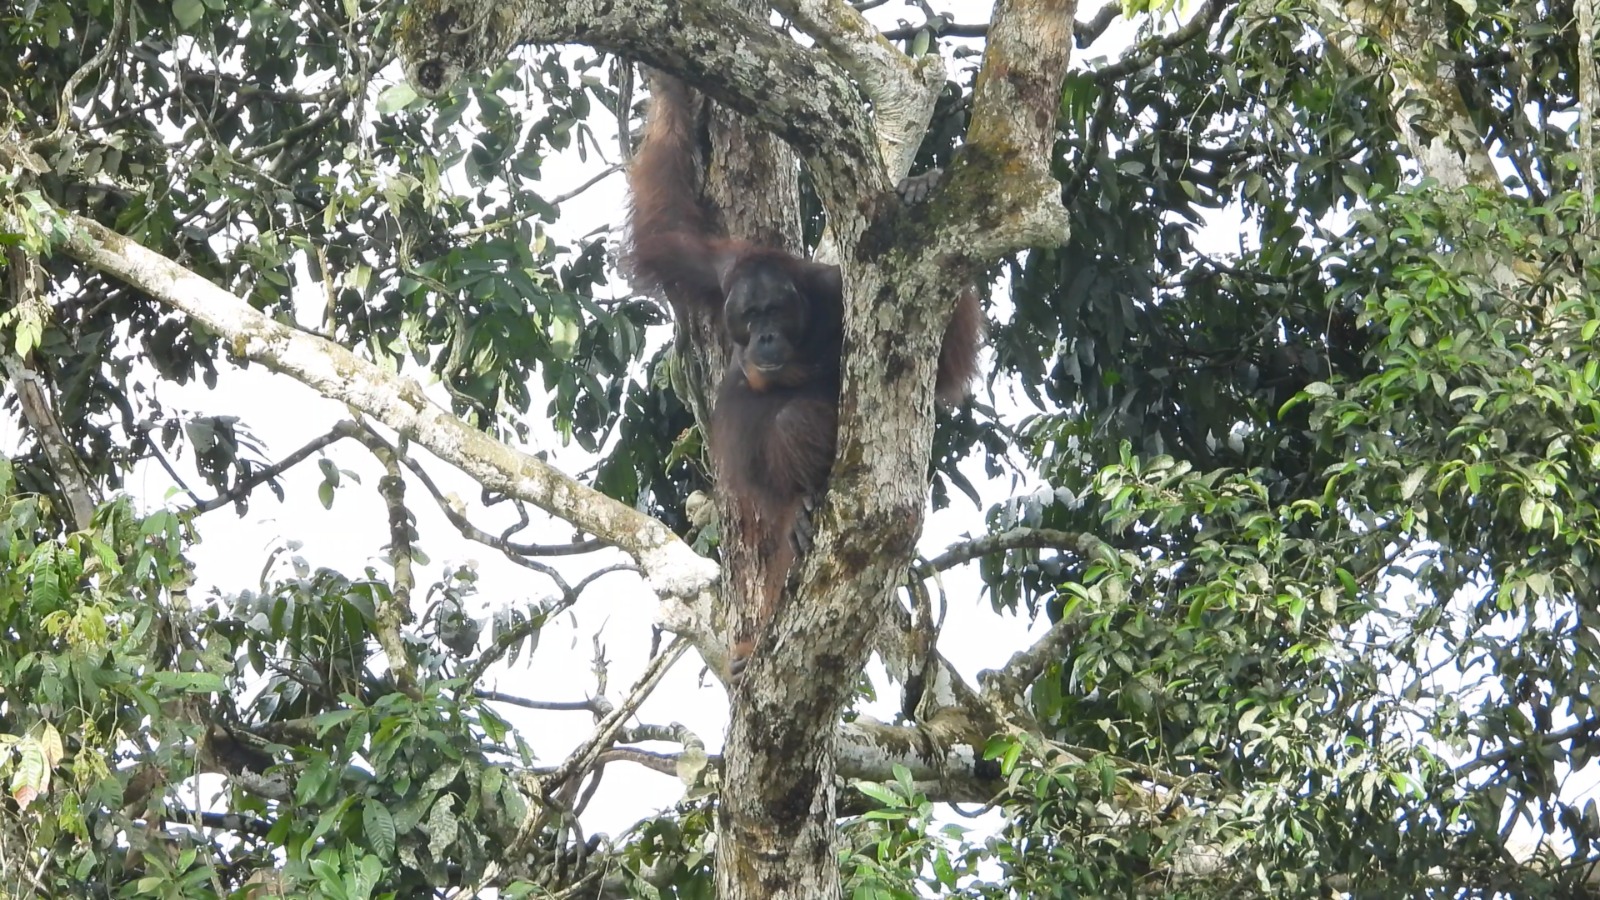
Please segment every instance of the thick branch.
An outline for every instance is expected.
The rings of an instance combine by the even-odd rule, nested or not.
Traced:
[[[1049,631],[1031,646],[1015,654],[1002,669],[982,672],[979,679],[987,697],[1011,710],[1022,708],[1024,693],[1051,665],[1063,659],[1067,648],[1083,634],[1084,624],[1081,617],[1069,615],[1053,625]]]
[[[430,401],[416,382],[390,374],[331,342],[272,321],[236,297],[190,271],[91,220],[62,213],[71,234],[62,249],[85,264],[126,281],[229,340],[233,353],[297,379],[323,395],[361,410],[455,466],[491,490],[526,501],[616,545],[638,562],[650,587],[663,598],[695,605],[709,604],[711,587],[717,578],[717,566],[694,553],[662,523],[577,482],[546,463],[475,430]]]
[[[89,529],[95,506],[94,493],[80,460],[67,438],[55,413],[49,391],[36,371],[13,354],[5,353],[3,357],[6,375],[17,397],[26,422],[36,437],[52,470],[56,474],[62,494],[67,502],[70,525],[77,530]]]
[[[859,267],[850,284],[839,439],[838,461],[820,523],[818,550],[807,563],[801,580],[811,590],[810,604],[830,607],[804,619],[781,616],[773,629],[818,646],[812,655],[787,661],[810,673],[853,662],[862,622],[881,621],[895,605],[892,596],[920,524],[926,486],[922,463],[931,440],[932,415],[928,391],[937,341],[954,305],[951,284],[972,276],[977,264],[1022,247],[1058,244],[1067,233],[1058,182],[1049,174],[1060,88],[1070,53],[1073,0],[1003,0],[996,8],[965,148],[950,186],[915,216],[934,220],[933,235],[908,222],[886,266]],[[830,523],[852,523],[837,535]]]
[[[838,0],[775,0],[773,6],[790,19],[856,81],[873,105],[879,151],[891,184],[908,175],[945,78],[943,59],[934,53],[912,60],[892,45],[860,12]]]
[[[951,710],[924,723],[892,726],[864,716],[841,728],[838,743],[838,773],[841,778],[877,781],[892,780],[895,765],[905,766],[914,780],[925,783],[927,797],[942,803],[990,803],[1005,785],[996,762],[982,759],[982,750],[991,734],[958,710]]]
[[[1067,236],[1066,214],[1060,200],[1059,183],[1050,174],[1061,88],[1069,60],[1076,0],[1000,0],[996,4],[982,67],[974,88],[973,111],[967,134],[967,155],[952,176],[952,184],[976,216],[968,234],[952,234],[949,238],[971,245],[973,255],[985,261],[1028,247],[1059,245]]]
[[[1159,37],[1128,53],[1116,62],[1094,72],[1094,77],[1099,84],[1105,85],[1141,70],[1192,40],[1206,33],[1219,18],[1231,0],[1206,0],[1202,7],[1182,26],[1170,34]]]
[[[1117,0],[1110,0],[1101,6],[1088,22],[1075,22],[1074,31],[1075,46],[1081,49],[1086,48],[1096,41],[1123,12],[1123,4]]]
[[[422,694],[416,684],[415,673],[402,634],[402,627],[412,619],[410,603],[414,580],[411,534],[411,515],[405,504],[405,482],[397,458],[398,452],[384,451],[376,454],[386,473],[379,481],[378,490],[387,507],[390,533],[389,554],[394,570],[393,588],[388,599],[378,606],[375,631],[380,645],[384,649],[389,667],[400,690],[414,700],[421,700]]]
[[[571,0],[557,4],[542,0],[422,0],[409,8],[400,30],[401,57],[409,80],[420,92],[434,97],[450,89],[465,73],[485,71],[501,64],[512,47],[527,43],[578,43],[622,54],[680,77],[789,142],[826,181],[879,184],[880,160],[855,87],[818,52],[801,46],[762,21],[715,0]]]
[[[1486,142],[1472,118],[1457,85],[1454,67],[1470,63],[1456,60],[1450,48],[1436,38],[1444,27],[1442,14],[1418,2],[1377,3],[1366,0],[1319,0],[1318,4],[1328,25],[1326,39],[1358,71],[1389,76],[1396,129],[1425,176],[1433,179],[1444,189],[1459,189],[1471,186],[1494,192],[1504,190]],[[1486,257],[1479,268],[1505,296],[1514,296],[1521,279],[1504,254]]]
[[[1502,186],[1481,136],[1471,119],[1456,84],[1451,50],[1437,38],[1443,23],[1429,20],[1417,2],[1370,2],[1366,0],[1318,0],[1328,26],[1327,40],[1358,70],[1374,74],[1386,71],[1392,78],[1391,96],[1397,128],[1423,173],[1448,189],[1474,185],[1498,192]],[[1387,59],[1380,59],[1373,50],[1386,51]]]

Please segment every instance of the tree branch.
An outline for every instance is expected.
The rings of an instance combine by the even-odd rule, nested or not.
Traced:
[[[360,426],[348,419],[337,423],[329,432],[314,439],[274,464],[256,471],[227,491],[209,500],[199,502],[187,512],[192,516],[212,511],[241,499],[263,483],[276,478],[314,453],[343,439],[356,436]],[[169,473],[175,475],[168,466]]]
[[[1102,35],[1110,25],[1114,21],[1122,14],[1124,4],[1117,0],[1109,0],[1097,10],[1094,16],[1087,22],[1075,22],[1074,35],[1075,46],[1081,49],[1087,48]]]
[[[1076,0],[1000,0],[996,3],[982,65],[974,89],[972,112],[964,149],[951,174],[951,193],[961,198],[970,216],[957,215],[947,218],[938,242],[947,248],[960,247],[983,263],[1027,247],[1060,245],[1067,238],[1067,216],[1060,199],[1060,185],[1051,172],[1061,86],[1069,61]]]
[[[1456,87],[1448,48],[1437,40],[1437,32],[1417,4],[1376,2],[1368,0],[1317,0],[1327,26],[1325,38],[1358,71],[1392,76],[1391,98],[1396,127],[1423,173],[1448,189],[1472,184],[1496,192],[1502,188],[1488,151],[1466,111],[1464,101]]]
[[[665,601],[691,607],[711,606],[718,566],[696,554],[662,523],[577,482],[540,459],[514,449],[469,426],[431,402],[416,382],[387,372],[334,343],[275,322],[226,291],[164,257],[91,220],[57,210],[68,235],[60,249],[81,262],[131,284],[224,337],[235,354],[294,378],[321,394],[361,410],[455,466],[487,488],[526,501],[590,533],[614,543],[637,562],[650,588]],[[714,656],[721,637],[700,633],[693,638]],[[17,150],[0,142],[0,161]]]
[[[908,175],[946,76],[942,58],[932,53],[913,59],[901,52],[858,11],[840,0],[774,0],[773,7],[790,19],[853,78],[871,102],[875,117],[877,146],[890,183],[896,183]]]
[[[791,144],[822,179],[842,184],[861,182],[886,190],[872,133],[862,110],[857,89],[818,50],[803,47],[762,21],[716,0],[576,0],[556,4],[542,0],[423,0],[410,5],[399,26],[401,57],[408,80],[422,95],[439,97],[465,74],[499,66],[513,47],[525,43],[579,43],[625,55],[689,81],[716,100],[745,115]]]
[[[1080,617],[1068,614],[1053,625],[1046,634],[1029,647],[1016,653],[1001,670],[990,670],[980,674],[979,679],[985,695],[1009,708],[1021,707],[1023,694],[1044,672],[1048,666],[1062,659],[1066,648],[1083,633],[1083,623]]]
[[[68,439],[56,414],[49,390],[30,361],[7,350],[3,355],[6,376],[11,383],[24,416],[59,482],[73,529],[89,529],[96,504],[94,489],[78,455]],[[19,337],[35,329],[41,333],[50,310],[40,291],[42,272],[37,258],[19,246],[6,250],[11,310],[6,318],[15,318],[12,324]]]
[[[1207,32],[1232,0],[1206,0],[1202,7],[1181,27],[1169,34],[1155,38],[1125,55],[1116,62],[1094,71],[1095,81],[1103,85],[1125,77],[1150,65],[1156,60]]]
[[[378,490],[387,507],[390,538],[388,547],[390,560],[394,569],[393,588],[387,601],[380,604],[376,612],[375,633],[384,651],[390,671],[394,673],[397,687],[414,701],[423,699],[415,681],[415,673],[401,633],[402,628],[411,618],[410,600],[414,582],[411,536],[411,515],[405,504],[405,483],[397,457],[404,452],[403,447],[390,451],[386,450],[376,453],[386,473],[379,481]]]
[[[628,717],[632,716],[687,648],[688,644],[679,638],[649,664],[622,704],[602,718],[592,736],[576,750],[551,774],[539,780],[547,797],[573,777],[591,770],[602,753],[611,746]],[[554,811],[548,803],[533,803],[515,838],[507,844],[506,859],[515,859],[526,851],[529,841],[541,831]],[[447,897],[475,896],[478,886],[494,883],[501,869],[500,863],[490,861],[475,885],[447,893]]]
[[[935,574],[984,556],[1013,550],[1050,548],[1077,553],[1084,558],[1114,553],[1112,549],[1096,536],[1088,533],[1018,527],[954,545],[938,556],[912,567],[912,574],[919,578],[928,578]]]
[[[581,711],[595,713],[600,709],[595,700],[567,701],[546,701],[529,699],[497,691],[480,689],[472,691],[474,696],[489,701],[505,703],[526,709],[546,711]]]

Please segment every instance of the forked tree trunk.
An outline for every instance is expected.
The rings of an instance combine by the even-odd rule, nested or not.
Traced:
[[[792,691],[778,692],[731,689],[734,721],[724,751],[723,791],[718,816],[717,867],[718,897],[722,900],[769,900],[838,897],[841,889],[837,862],[832,727],[821,728],[776,751],[773,734],[761,734],[737,724],[781,719],[764,711],[804,696],[806,685],[796,682]],[[798,165],[788,146],[723,108],[712,107],[707,116],[710,144],[705,193],[729,234],[799,253]],[[764,582],[764,561],[749,547],[723,543],[724,597],[731,606],[728,618],[730,633],[749,617]],[[719,348],[700,345],[692,351],[701,361],[703,397],[714,397],[726,358]],[[724,535],[732,532],[734,511],[723,506]],[[703,341],[707,331],[689,332]]]

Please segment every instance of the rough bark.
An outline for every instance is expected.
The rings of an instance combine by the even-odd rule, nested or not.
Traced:
[[[772,5],[809,36],[856,81],[872,104],[879,152],[891,181],[897,182],[908,174],[944,80],[944,60],[935,53],[911,60],[898,50],[853,7],[828,0],[777,0]]]
[[[678,76],[734,110],[746,115],[796,149],[814,172],[825,171],[842,180],[878,171],[877,158],[857,91],[843,73],[823,56],[796,43],[758,18],[743,14],[727,0],[572,0],[560,4],[531,0],[420,0],[411,4],[402,19],[398,36],[404,68],[414,88],[428,96],[448,91],[466,72],[478,72],[500,65],[511,48],[524,43],[580,43],[621,54]]]
[[[1437,35],[1444,33],[1443,17],[1431,13],[1417,0],[1320,0],[1320,7],[1329,26],[1324,35],[1355,67],[1370,73],[1382,69],[1392,76],[1392,115],[1408,150],[1426,175],[1448,189],[1471,185],[1498,191],[1501,185],[1482,137],[1471,119],[1456,84],[1453,55]],[[1371,52],[1374,47],[1382,51],[1381,57]]]
[[[932,382],[936,347],[959,293],[983,264],[999,254],[1063,239],[1065,217],[1047,163],[1070,40],[1073,4],[1064,0],[1016,0],[1000,3],[967,148],[948,191],[911,217],[888,189],[895,174],[879,152],[887,143],[864,119],[857,96],[863,90],[895,119],[889,145],[897,147],[920,135],[932,106],[915,66],[859,32],[860,22],[834,4],[792,3],[784,6],[818,42],[809,49],[724,3],[705,0],[569,3],[427,0],[414,6],[402,38],[407,70],[422,91],[441,92],[461,72],[497,65],[506,49],[519,42],[577,41],[623,53],[678,76],[787,141],[804,159],[816,183],[845,272],[847,324],[838,457],[812,552],[790,587],[804,602],[786,602],[767,628],[734,696],[719,817],[718,893],[725,898],[818,898],[839,894],[835,840],[837,724],[880,623],[889,616],[921,525],[926,493],[925,468],[932,437]],[[896,150],[893,170],[904,164],[904,150]],[[907,110],[920,120],[908,128]]]
[[[41,375],[28,359],[5,351],[0,357],[4,362],[5,374],[18,398],[21,411],[58,480],[73,526],[80,531],[89,528],[96,504],[95,494],[89,477],[66,435],[56,414],[51,392]],[[42,275],[38,261],[21,247],[12,247],[6,253],[11,308],[26,322],[30,318],[42,324],[50,310],[40,296]]]

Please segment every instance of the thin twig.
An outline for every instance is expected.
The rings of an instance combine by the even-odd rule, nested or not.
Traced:
[[[591,699],[578,701],[550,701],[534,700],[493,690],[481,689],[473,692],[474,696],[482,700],[505,703],[527,709],[546,711],[580,711],[594,713],[598,708],[596,701]]]
[[[1103,84],[1123,78],[1148,66],[1158,58],[1206,32],[1216,21],[1231,0],[1206,0],[1202,7],[1188,22],[1170,34],[1149,41],[1116,62],[1094,72],[1093,77],[1099,83]]]
[[[94,57],[71,75],[63,89],[58,102],[58,121],[45,142],[54,145],[61,140],[68,128],[73,95],[82,81],[105,64],[115,50],[126,23],[128,0],[115,0],[113,23],[104,43]]]
[[[1083,532],[1070,532],[1052,529],[1015,528],[1004,532],[989,535],[953,546],[938,556],[912,567],[912,574],[919,578],[925,578],[978,558],[996,553],[1025,549],[1057,549],[1080,554],[1086,557],[1095,554],[1110,552],[1108,546],[1096,536]]]
[[[359,436],[360,428],[353,421],[344,420],[335,424],[329,432],[314,439],[301,448],[285,457],[277,463],[259,470],[242,480],[226,492],[204,502],[197,502],[186,514],[192,516],[197,516],[242,499],[262,483],[276,478],[314,453],[340,440]],[[169,466],[168,471],[176,477]]]
[[[576,773],[588,771],[610,746],[626,719],[634,713],[689,646],[683,637],[675,639],[661,655],[652,660],[625,700],[599,724],[594,735],[549,776],[542,779],[546,801]],[[502,859],[517,859],[525,852],[530,843],[548,821],[554,809],[547,802],[530,804],[529,812],[513,839],[507,844]],[[483,886],[494,882],[503,868],[497,861],[490,861],[475,882],[445,894],[447,900],[479,896]]]
[[[462,232],[461,237],[475,237],[494,232],[543,212],[542,208],[531,208],[494,220]],[[558,206],[575,198],[611,175],[624,169],[625,165],[620,162],[607,167],[572,190],[547,201],[552,206]]]

